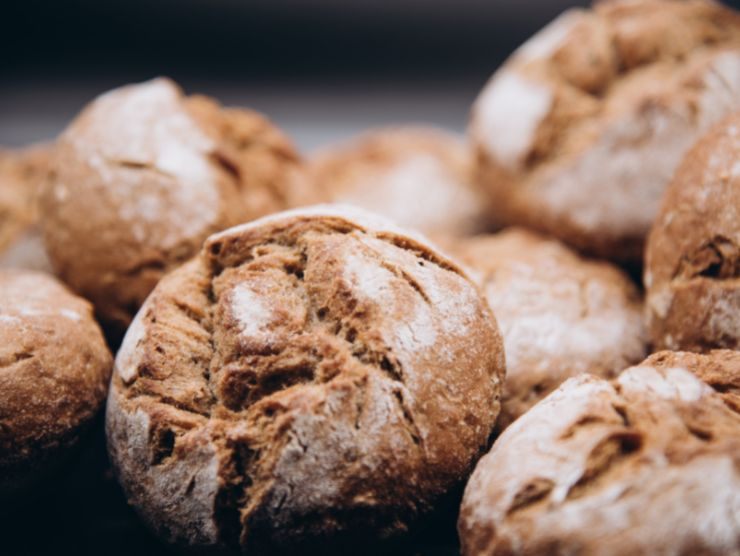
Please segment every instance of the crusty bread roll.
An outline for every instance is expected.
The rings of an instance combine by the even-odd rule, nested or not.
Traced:
[[[67,458],[104,402],[112,365],[112,358],[99,328],[92,315],[92,308],[88,302],[71,294],[63,285],[49,275],[25,270],[0,270],[0,513],[14,509],[15,500],[24,495],[39,481],[46,477]]]
[[[689,151],[666,192],[661,209],[650,235],[646,252],[645,285],[647,292],[646,312],[650,335],[658,349],[682,349],[701,352],[714,348],[740,349],[740,113],[736,113],[718,124]]]
[[[0,268],[20,268],[50,272],[51,266],[45,251],[38,219],[37,200],[38,193],[43,181],[47,180],[51,145],[41,144],[18,150],[0,150]]]
[[[459,241],[452,251],[475,271],[474,275],[495,315],[504,339],[507,368],[501,412],[495,428],[502,430],[569,377],[585,372],[610,379],[626,367],[642,360],[646,354],[646,338],[639,292],[628,276],[609,263],[585,260],[559,242],[522,229],[511,228],[494,235],[479,236]]]
[[[193,256],[210,233],[299,202],[305,190],[299,158],[288,140],[264,117],[248,110],[224,109],[211,100],[200,96],[186,97],[170,80],[158,79],[144,83],[123,87],[100,96],[81,112],[58,140],[53,163],[54,177],[42,193],[41,204],[47,248],[56,272],[75,290],[93,301],[100,316],[114,329],[124,330],[142,302],[164,273]]]
[[[401,225],[433,235],[454,236],[483,231],[488,227],[486,197],[473,183],[472,157],[464,142],[454,134],[430,127],[418,126],[400,126],[373,130],[347,141],[318,151],[309,161],[309,168],[323,201],[351,204],[384,215]]]
[[[496,72],[475,103],[469,132],[477,150],[478,178],[490,191],[498,220],[504,224],[520,224],[552,234],[585,252],[629,263],[641,262],[644,241],[659,206],[660,197],[685,152],[702,133],[728,113],[740,109],[740,14],[709,0],[616,0],[597,3],[592,10],[570,9],[529,40]]]
[[[322,551],[344,539],[378,540],[403,532],[418,515],[430,509],[441,495],[463,480],[490,436],[497,413],[504,370],[503,348],[493,315],[473,284],[456,265],[419,239],[378,218],[347,207],[320,206],[274,215],[209,237],[200,255],[163,279],[138,313],[117,356],[108,402],[106,423],[110,456],[129,501],[162,539],[194,549],[229,547],[245,551],[322,541]]]
[[[588,375],[571,378],[506,430],[480,462],[466,488],[458,526],[464,555],[522,554],[675,555],[736,555],[740,548],[740,414],[732,410],[715,391],[695,376],[731,363],[737,370],[738,352],[724,351],[685,358],[683,354],[655,355],[639,366],[626,370],[612,382]]]

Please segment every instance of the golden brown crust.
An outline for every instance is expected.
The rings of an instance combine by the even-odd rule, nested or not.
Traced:
[[[723,366],[738,354],[715,352],[710,355],[657,354],[610,382],[588,375],[571,378],[506,430],[480,462],[467,486],[458,523],[463,555],[524,554],[599,554],[604,556],[621,554],[720,555],[737,553],[740,547],[740,415],[729,408],[720,395],[695,376]]]
[[[430,234],[459,236],[491,228],[487,216],[486,196],[473,183],[471,156],[465,144],[456,136],[438,129],[421,126],[407,126],[376,129],[334,146],[325,148],[314,155],[308,165],[322,201],[346,203],[379,213],[404,226]]]
[[[48,176],[49,161],[52,145],[41,144],[18,150],[0,150],[0,268],[22,268],[49,271],[51,267],[43,247],[38,221],[37,198],[39,190],[43,182]]]
[[[16,270],[1,270],[0,275],[0,500],[6,501],[22,492],[59,463],[79,441],[81,435],[103,404],[112,366],[112,358],[97,324],[93,318],[90,304],[72,294],[52,277],[40,273]]]
[[[260,546],[290,545],[321,537],[333,542],[349,534],[370,540],[397,535],[447,491],[463,479],[486,442],[498,412],[500,387],[504,372],[503,349],[493,316],[473,285],[455,264],[412,236],[346,208],[319,207],[276,215],[209,237],[200,256],[166,277],[156,288],[136,318],[117,357],[107,414],[109,451],[127,495],[148,523],[168,541],[195,547],[240,546],[245,551]]]
[[[708,0],[623,0],[598,3],[593,10],[568,10],[520,48],[493,77],[475,103],[469,131],[477,151],[479,180],[489,188],[497,217],[503,223],[520,224],[552,234],[583,251],[616,260],[633,262],[641,260],[644,241],[664,190],[683,154],[701,134],[724,116],[740,107],[740,15]]]
[[[54,178],[44,190],[41,200],[45,229],[45,240],[56,272],[74,289],[92,300],[104,321],[123,331],[142,302],[164,273],[193,256],[210,233],[274,210],[282,209],[294,200],[291,192],[301,164],[290,144],[267,120],[253,112],[222,108],[204,97],[185,97],[175,84],[163,78],[110,91],[92,102],[59,138],[53,162]]]
[[[608,263],[586,260],[557,241],[522,229],[511,228],[494,235],[480,236],[460,241],[452,252],[476,271],[476,279],[497,319],[504,341],[507,364],[507,373],[502,400],[502,410],[496,425],[497,430],[502,430],[569,377],[586,372],[605,378],[612,378],[626,367],[642,360],[646,354],[646,340],[640,294],[627,275]]]
[[[740,164],[740,113],[736,113],[717,125],[688,152],[666,192],[661,208],[650,235],[646,253],[645,284],[647,292],[646,314],[651,338],[657,349],[680,349],[703,352],[715,348],[740,349]]]
[[[713,350],[706,354],[698,354],[690,352],[662,351],[655,353],[645,360],[646,365],[662,367],[682,367],[689,370],[704,382],[713,388],[724,401],[727,406],[735,412],[740,413],[740,352],[732,350]]]

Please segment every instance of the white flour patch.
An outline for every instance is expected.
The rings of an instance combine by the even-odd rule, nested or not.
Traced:
[[[274,313],[259,295],[259,294],[244,284],[239,284],[232,290],[231,305],[232,311],[240,326],[241,332],[247,336],[254,337],[264,333],[275,317]]]
[[[553,95],[548,87],[522,76],[511,70],[504,70],[497,73],[476,101],[475,110],[474,130],[485,147],[496,159],[498,163],[510,169],[515,170],[520,167],[530,149],[538,128],[550,111],[554,100]]]

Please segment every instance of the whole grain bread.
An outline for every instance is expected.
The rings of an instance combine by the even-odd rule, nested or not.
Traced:
[[[70,455],[104,402],[112,366],[112,359],[99,327],[93,318],[91,305],[68,291],[62,284],[49,275],[25,270],[0,270],[0,512],[11,511],[19,498],[26,495],[39,481],[48,476]]]
[[[571,376],[587,372],[603,378],[612,378],[626,367],[643,360],[647,353],[647,341],[642,312],[643,308],[640,293],[627,275],[609,263],[584,259],[558,241],[523,229],[511,228],[493,235],[479,236],[459,241],[451,252],[474,270],[473,277],[480,287],[497,319],[504,341],[507,364],[501,411],[496,427],[499,432]]]
[[[673,555],[724,555],[740,553],[740,414],[718,393],[700,379],[723,369],[737,369],[737,352],[719,351],[706,355],[659,353],[610,382],[587,374],[572,378],[509,427],[480,461],[466,489],[458,525],[464,555],[520,554]]]
[[[688,152],[666,192],[660,211],[650,235],[646,253],[644,281],[647,292],[646,305],[647,322],[652,340],[657,349],[681,349],[700,352],[718,348],[740,349],[740,113],[736,113],[719,123]]]
[[[740,14],[711,0],[615,0],[596,3],[592,10],[570,9],[520,47],[487,84],[474,105],[469,132],[477,152],[478,179],[491,193],[496,218],[503,224],[518,224],[547,232],[588,253],[629,263],[641,262],[644,242],[658,208],[661,196],[686,150],[709,128],[726,115],[740,108]]]
[[[46,245],[56,273],[75,290],[92,301],[105,324],[122,332],[155,284],[169,270],[195,255],[206,237],[216,231],[298,203],[305,189],[300,160],[290,142],[266,118],[249,110],[223,109],[212,100],[199,96],[185,96],[174,83],[164,78],[128,86],[105,93],[89,104],[58,139],[52,163],[53,177],[42,193],[41,203]]]
[[[319,541],[324,552],[344,539],[375,541],[400,534],[456,484],[463,482],[486,443],[497,415],[504,370],[503,348],[494,318],[473,284],[457,266],[420,239],[375,216],[346,207],[320,206],[274,215],[209,237],[200,255],[163,279],[139,311],[118,354],[108,402],[106,423],[110,456],[129,501],[157,534],[168,542],[196,549],[270,550]]]

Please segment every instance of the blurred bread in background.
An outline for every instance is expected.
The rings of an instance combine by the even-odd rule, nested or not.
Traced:
[[[383,215],[402,225],[430,235],[457,236],[485,230],[490,227],[487,216],[486,196],[473,184],[472,160],[464,141],[455,134],[430,127],[406,125],[372,130],[347,141],[323,148],[311,157],[309,167],[322,201],[354,205]]]
[[[647,341],[642,313],[643,307],[640,293],[627,275],[610,263],[585,259],[558,241],[523,229],[510,228],[493,235],[478,236],[461,240],[450,251],[470,267],[498,322],[504,341],[507,369],[502,399],[502,409],[496,427],[500,432],[569,377],[586,372],[605,378],[612,378],[625,368],[642,360],[647,353]]]
[[[40,144],[21,149],[12,149],[0,150],[0,268],[24,268],[33,270],[50,271],[51,267],[44,248],[39,222],[37,199],[42,183],[48,175],[51,144]]]
[[[717,348],[740,349],[740,113],[736,113],[717,125],[688,152],[668,188],[647,244],[644,282],[647,292],[646,314],[652,341],[657,349],[677,349],[702,352]]]
[[[661,196],[686,150],[710,127],[728,113],[740,108],[740,14],[709,0],[616,0],[596,3],[592,10],[569,9],[520,47],[493,76],[474,104],[469,132],[476,149],[478,176],[490,193],[496,218],[503,224],[521,224],[555,236],[586,253],[633,264],[641,260],[645,238],[657,211]]]
[[[153,287],[166,272],[195,255],[208,234],[299,202],[306,189],[301,160],[288,139],[262,115],[243,109],[223,109],[215,102],[202,96],[185,96],[175,83],[162,78],[140,84],[125,86],[102,95],[89,104],[58,139],[52,163],[52,178],[43,190],[40,203],[47,249],[56,273],[77,292],[91,300],[103,322],[121,334]]]

